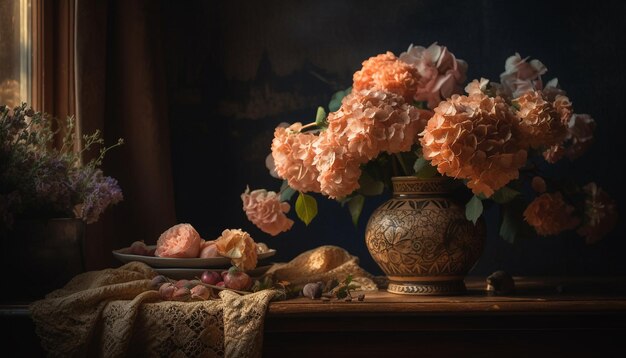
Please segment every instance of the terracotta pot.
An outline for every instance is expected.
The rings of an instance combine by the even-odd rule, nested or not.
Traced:
[[[7,291],[1,301],[23,302],[41,298],[51,291],[62,287],[74,276],[84,271],[83,252],[83,245],[85,224],[82,220],[71,218],[62,218],[58,219],[26,220],[17,220],[14,224],[12,229],[2,241],[2,267]]]
[[[466,291],[464,278],[481,256],[485,239],[485,225],[481,218],[475,225],[466,219],[464,205],[455,202],[449,194],[451,181],[445,178],[421,179],[414,177],[393,177],[393,197],[377,208],[369,219],[365,233],[367,246],[371,255],[389,279],[388,292],[400,294],[423,295],[444,295],[459,294]]]

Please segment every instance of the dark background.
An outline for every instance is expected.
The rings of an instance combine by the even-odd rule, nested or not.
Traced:
[[[537,1],[430,1],[274,1],[268,2],[218,1],[163,1],[163,43],[166,62],[177,219],[194,225],[205,239],[215,239],[225,228],[241,228],[278,251],[275,261],[288,261],[303,251],[325,244],[342,246],[361,259],[362,266],[374,274],[382,273],[367,252],[364,241],[364,227],[370,213],[388,197],[383,196],[367,201],[359,225],[355,228],[346,209],[317,195],[321,213],[307,228],[296,218],[293,208],[289,215],[296,223],[291,231],[272,237],[260,231],[246,219],[239,196],[247,186],[278,191],[281,182],[269,176],[264,164],[275,126],[282,122],[312,122],[318,105],[326,106],[333,92],[351,86],[352,74],[359,69],[363,60],[389,50],[398,55],[412,43],[425,46],[437,41],[469,64],[468,80],[485,77],[497,82],[507,57],[515,53],[540,59],[549,69],[543,81],[556,77],[573,102],[576,113],[590,113],[597,120],[596,141],[591,150],[575,162],[564,161],[555,168],[559,174],[573,177],[580,185],[594,180],[614,197],[623,212],[625,194],[621,180],[625,87],[626,3],[597,1],[580,3]],[[574,233],[545,238],[532,237],[509,244],[497,236],[499,212],[491,209],[487,214],[489,235],[484,254],[472,273],[487,274],[497,269],[504,269],[515,275],[570,275],[625,274],[623,220],[604,241],[589,246]]]

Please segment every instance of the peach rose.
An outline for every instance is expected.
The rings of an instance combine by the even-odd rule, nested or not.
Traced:
[[[243,209],[246,213],[248,219],[263,231],[273,236],[275,236],[281,232],[288,231],[292,226],[294,222],[284,215],[291,209],[289,203],[280,201],[280,196],[275,192],[262,189],[251,191],[248,186],[245,191],[241,196],[243,203]]]
[[[198,257],[202,240],[196,230],[189,224],[183,223],[174,226],[162,233],[157,241],[155,256],[161,257],[180,258],[193,258]]]
[[[214,241],[220,255],[230,258],[233,265],[238,267],[241,270],[247,270],[255,268],[257,264],[257,248],[256,244],[248,233],[239,229],[225,229],[219,238]]]
[[[555,193],[545,193],[534,199],[525,210],[523,214],[525,219],[530,225],[534,227],[538,234],[542,236],[555,235],[569,229],[573,229],[579,224],[580,220],[573,215],[574,211],[574,207],[568,204],[564,201],[561,192]]]

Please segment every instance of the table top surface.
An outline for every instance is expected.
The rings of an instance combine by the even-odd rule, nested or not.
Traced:
[[[463,315],[499,313],[519,314],[592,313],[614,313],[626,314],[626,277],[515,277],[516,290],[506,295],[491,295],[486,290],[485,277],[468,277],[465,281],[468,291],[462,295],[430,296],[402,295],[390,293],[385,290],[358,292],[366,294],[364,301],[358,301],[355,293],[351,302],[334,299],[327,301],[302,297],[269,303],[267,317],[322,316],[332,316],[343,315],[348,316],[405,315],[421,316],[437,314]],[[1,315],[28,314],[28,303],[2,304]]]
[[[358,301],[355,294],[351,302],[334,299],[329,301],[315,300],[304,297],[270,303],[268,317],[324,315],[408,315],[456,314],[454,315],[499,313],[516,314],[531,313],[535,314],[548,313],[599,312],[609,313],[613,312],[626,313],[626,277],[515,277],[516,290],[506,295],[491,295],[486,290],[485,277],[470,277],[465,280],[468,290],[464,295],[450,296],[419,296],[394,294],[383,290],[367,292],[363,301]]]

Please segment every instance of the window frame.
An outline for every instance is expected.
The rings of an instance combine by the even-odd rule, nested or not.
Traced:
[[[32,107],[60,119],[76,115],[75,86],[75,19],[75,0],[31,0],[31,32],[32,50],[31,103]]]

